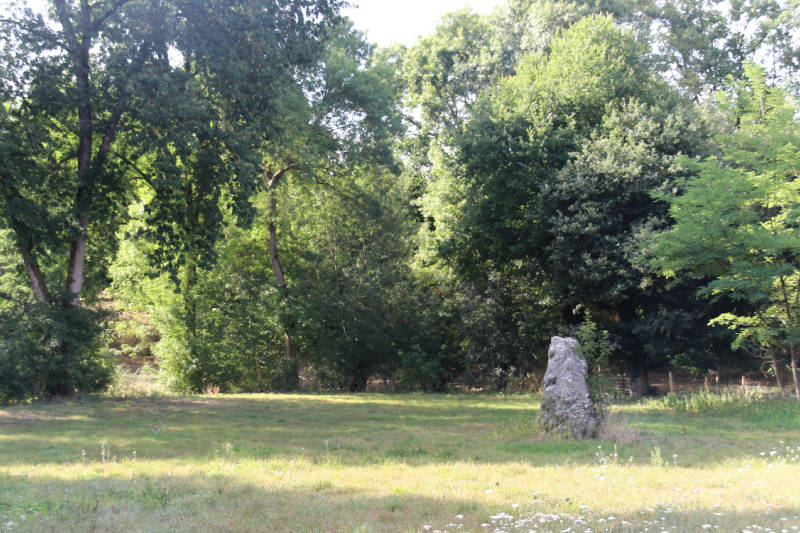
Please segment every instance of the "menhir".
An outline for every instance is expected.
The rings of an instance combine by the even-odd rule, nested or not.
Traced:
[[[548,353],[548,364],[544,379],[544,391],[541,406],[540,416],[545,428],[549,432],[555,431],[568,438],[590,439],[595,436],[597,427],[596,412],[591,398],[587,377],[588,366],[583,356],[578,341],[572,338],[557,337],[552,337]]]

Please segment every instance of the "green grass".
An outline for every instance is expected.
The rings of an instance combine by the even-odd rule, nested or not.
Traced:
[[[800,405],[789,400],[699,401],[704,409],[670,407],[663,399],[613,407],[604,441],[571,442],[543,435],[535,421],[538,399],[528,396],[482,395],[365,395],[263,395],[87,399],[0,409],[0,531],[424,531],[487,531],[499,530],[574,531],[701,531],[742,531],[754,525],[779,531],[800,527]]]

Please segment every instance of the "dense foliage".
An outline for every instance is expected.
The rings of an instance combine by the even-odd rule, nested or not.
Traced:
[[[777,0],[655,2],[511,0],[491,16],[456,11],[413,46],[377,50],[339,14],[339,0],[112,1],[52,0],[43,14],[16,5],[0,24],[0,166],[1,284],[0,401],[103,389],[117,354],[150,353],[173,389],[257,391],[305,388],[365,390],[372,379],[397,389],[514,386],[542,369],[550,335],[592,330],[591,338],[602,339],[604,372],[629,374],[633,394],[648,393],[647,371],[677,367],[698,372],[756,368],[765,357],[779,385],[790,368],[798,391],[797,247],[798,107],[796,102],[800,16],[796,2]]]
[[[694,169],[695,177],[686,182],[682,194],[670,198],[672,215],[676,222],[670,230],[660,235],[655,251],[655,262],[673,276],[683,271],[710,280],[702,288],[702,296],[715,298],[724,295],[744,304],[728,310],[714,319],[714,324],[725,325],[738,332],[735,344],[763,350],[771,360],[778,382],[782,381],[782,359],[789,358],[796,396],[800,399],[800,377],[798,366],[800,276],[798,218],[800,211],[799,181],[800,175],[800,126],[796,118],[797,109],[784,92],[766,85],[763,69],[746,64],[747,80],[732,87],[733,94],[722,100],[721,106],[735,126],[722,139],[721,156],[687,163]]]

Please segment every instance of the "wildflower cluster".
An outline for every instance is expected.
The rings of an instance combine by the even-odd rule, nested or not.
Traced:
[[[795,464],[800,462],[800,445],[796,446],[787,445],[784,441],[778,441],[777,446],[773,446],[767,451],[760,452],[760,456],[769,461],[768,466],[771,467],[775,464]]]
[[[540,493],[531,493],[532,500],[526,505],[513,504],[510,509],[493,514],[470,529],[465,524],[463,515],[456,515],[457,521],[438,528],[427,524],[422,530],[434,533],[512,533],[516,532],[537,533],[679,533],[689,531],[735,531],[741,533],[789,533],[800,532],[800,514],[787,513],[773,508],[758,515],[759,523],[741,524],[742,517],[717,505],[710,509],[700,508],[701,487],[688,490],[673,486],[671,498],[633,514],[622,516],[612,513],[592,510],[588,505],[576,507],[576,503],[567,499],[550,498]],[[595,464],[590,470],[594,478],[603,482],[612,469],[625,466],[626,461],[621,461],[616,446],[611,452],[599,444],[594,452]],[[793,446],[779,440],[776,445],[760,453],[769,466],[800,463],[800,445]],[[666,459],[661,456],[661,451],[657,446],[651,453],[651,465],[659,467],[677,467],[679,463],[677,453]],[[488,495],[493,489],[486,489]]]
[[[466,529],[463,523],[463,515],[457,515],[458,522],[450,523],[440,529],[426,524],[422,531],[433,533],[514,533],[518,532],[533,533],[680,533],[688,531],[735,531],[743,533],[792,533],[800,531],[800,515],[782,516],[764,513],[764,525],[755,524],[745,525],[732,525],[728,516],[718,506],[715,512],[709,513],[704,522],[699,524],[690,523],[682,509],[677,503],[660,505],[643,510],[633,517],[619,517],[609,513],[594,512],[587,506],[581,506],[576,513],[565,512],[561,513],[537,511],[535,505],[548,501],[539,499],[532,502],[532,507],[513,514],[503,511],[489,517],[474,530]],[[516,504],[511,507],[518,510],[520,506]]]

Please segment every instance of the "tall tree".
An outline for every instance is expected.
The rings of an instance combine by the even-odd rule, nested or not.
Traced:
[[[318,246],[304,238],[313,233],[321,242],[327,238],[314,218],[325,216],[334,204],[342,206],[336,211],[337,222],[348,228],[367,226],[386,227],[372,216],[374,205],[393,211],[398,208],[372,196],[372,182],[392,180],[396,166],[390,144],[398,128],[392,56],[375,56],[373,48],[344,20],[317,42],[315,62],[297,63],[274,88],[276,117],[269,132],[255,132],[253,152],[260,158],[247,183],[214,176],[240,168],[225,165],[234,158],[226,138],[243,143],[242,131],[250,126],[246,122],[229,133],[228,120],[220,121],[216,149],[209,151],[218,157],[210,172],[197,172],[192,164],[192,150],[182,153],[184,145],[195,147],[193,132],[197,129],[208,130],[214,121],[168,114],[158,136],[178,130],[183,141],[159,158],[174,166],[158,174],[160,184],[179,177],[199,195],[201,179],[217,179],[205,188],[217,192],[206,199],[198,198],[195,218],[181,215],[185,200],[180,187],[162,186],[149,203],[151,216],[145,225],[163,255],[177,249],[170,242],[182,245],[178,250],[189,258],[191,237],[197,234],[202,245],[193,249],[209,252],[193,270],[189,261],[176,270],[182,280],[181,309],[175,311],[176,320],[164,326],[163,356],[178,385],[197,390],[211,385],[232,388],[243,386],[289,388],[296,386],[298,366],[315,358],[325,345],[307,334],[312,325],[302,317],[312,314],[324,323],[320,308],[330,309],[316,294],[305,289],[308,269],[299,256]],[[232,227],[238,211],[229,204],[254,183],[265,190],[255,196],[253,231],[239,231]],[[252,341],[235,356],[224,332],[234,330]],[[316,292],[329,291],[330,304],[345,308],[346,292],[337,295],[326,278]],[[221,223],[229,242],[214,242],[200,233]],[[275,325],[282,329],[283,361],[274,360]],[[359,353],[355,346],[348,350],[336,350],[343,369]],[[358,259],[343,251],[338,252],[339,268],[352,268],[349,262]],[[252,330],[253,316],[265,321],[261,336]],[[154,207],[173,209],[173,216],[152,216]],[[344,244],[335,238],[336,246],[347,248],[358,237],[348,232]],[[158,201],[158,195],[175,191],[171,202]],[[222,308],[230,319],[227,324],[218,316]],[[232,273],[230,283],[220,277],[220,272]],[[246,372],[245,359],[253,364],[253,372]],[[271,347],[256,356],[256,347]],[[327,267],[325,254],[316,257]],[[239,188],[230,191],[230,183],[237,183]],[[213,262],[219,252],[222,263]],[[151,150],[159,150],[156,139]],[[197,104],[189,112],[197,113]]]
[[[658,1],[646,2],[635,12],[650,22],[649,38],[653,46],[653,54],[664,76],[672,80],[687,93],[696,97],[708,97],[723,86],[728,78],[743,79],[745,75],[742,65],[745,61],[760,62],[774,82],[782,81],[786,84],[797,83],[795,76],[799,69],[797,36],[800,31],[800,6],[792,0],[736,0],[731,2],[718,0],[680,0],[665,2]]]
[[[515,75],[502,80],[479,100],[471,120],[458,137],[463,199],[462,208],[439,250],[452,259],[464,275],[477,279],[486,272],[499,271],[541,288],[531,296],[559,310],[563,324],[579,323],[587,310],[619,339],[616,365],[632,373],[634,394],[646,393],[647,352],[659,343],[644,340],[640,321],[664,310],[655,304],[670,301],[665,285],[653,285],[653,276],[640,256],[637,244],[645,233],[666,225],[666,205],[649,197],[652,189],[671,186],[681,175],[674,162],[677,155],[703,149],[703,124],[657,76],[643,46],[632,32],[619,27],[610,17],[593,16],[580,20],[551,41],[549,52],[527,55],[517,66]],[[659,355],[667,355],[679,342],[660,342]]]
[[[399,131],[396,90],[391,57],[375,56],[373,47],[364,41],[363,36],[353,29],[350,21],[344,21],[334,28],[324,45],[325,49],[316,65],[300,72],[300,78],[285,94],[287,111],[282,118],[287,127],[284,135],[270,140],[264,147],[267,161],[264,179],[267,191],[268,252],[275,280],[285,309],[290,297],[288,277],[279,256],[278,230],[281,216],[278,209],[278,188],[292,173],[302,177],[313,187],[347,189],[346,183],[365,168],[395,167],[389,143]],[[284,338],[287,359],[298,359],[298,350],[293,337],[294,321],[288,308],[284,321]]]
[[[152,64],[158,27],[149,26],[154,14],[147,10],[137,10],[135,2],[70,2],[53,0],[46,18],[18,7],[11,18],[2,20],[5,50],[10,59],[5,71],[3,129],[6,149],[2,158],[8,161],[2,176],[0,220],[14,232],[17,246],[33,296],[44,307],[66,316],[79,306],[81,295],[92,295],[103,277],[104,263],[113,247],[113,235],[125,200],[126,184],[110,153],[123,123],[137,79]],[[63,327],[60,342],[63,373],[45,386],[45,394],[70,394],[74,389],[78,339],[91,333]],[[100,234],[97,239],[89,239],[90,230]]]
[[[670,226],[666,202],[652,198],[653,191],[673,189],[686,174],[676,161],[682,154],[695,154],[707,145],[703,122],[689,107],[674,105],[666,93],[654,108],[635,100],[623,101],[618,108],[608,107],[602,123],[581,146],[568,163],[545,182],[542,192],[542,222],[546,232],[544,267],[554,293],[558,294],[565,320],[573,321],[588,311],[618,338],[622,355],[618,360],[631,377],[633,390],[639,395],[647,392],[647,368],[663,365],[667,357],[680,355],[697,361],[698,368],[712,356],[711,352],[725,347],[704,324],[714,316],[690,304],[697,284],[667,284],[653,272],[641,249],[648,235]],[[693,330],[692,342],[687,342],[685,329]]]
[[[3,36],[14,70],[4,72],[4,134],[13,150],[4,155],[15,159],[3,176],[2,221],[14,231],[32,292],[43,305],[68,309],[80,307],[81,298],[90,299],[105,280],[104,269],[116,244],[115,233],[124,214],[132,176],[151,182],[156,193],[152,219],[161,223],[162,242],[174,245],[181,237],[167,220],[177,220],[203,234],[188,245],[192,248],[215,231],[213,200],[222,182],[240,182],[229,187],[238,208],[247,196],[247,168],[258,160],[251,155],[251,132],[271,135],[276,111],[273,87],[289,76],[295,64],[313,61],[312,49],[339,7],[338,0],[288,0],[276,2],[123,1],[53,0],[46,17],[22,8],[3,22]],[[170,116],[172,112],[187,121],[171,132]],[[69,393],[73,388],[68,378],[51,391]],[[191,218],[208,214],[211,225]],[[181,182],[181,175],[199,180],[197,184]],[[182,207],[175,198],[187,199]],[[27,136],[33,127],[38,135]]]

